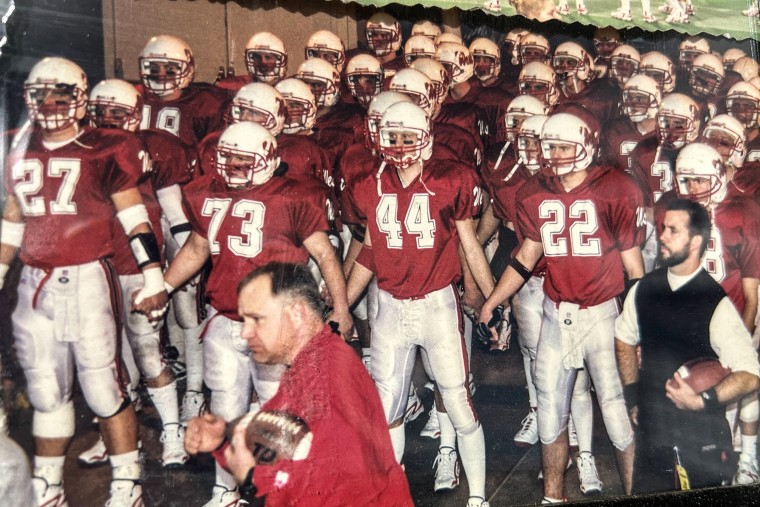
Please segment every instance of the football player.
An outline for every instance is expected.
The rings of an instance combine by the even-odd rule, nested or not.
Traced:
[[[414,23],[411,29],[411,36],[424,35],[432,41],[439,35],[441,34],[441,28],[435,23],[427,19],[423,19],[418,21]]]
[[[400,23],[392,15],[382,12],[377,12],[367,20],[364,34],[367,46],[371,54],[377,58],[383,66],[386,83],[399,70],[403,69],[406,65],[403,55],[400,51],[402,47],[402,39]]]
[[[731,70],[738,73],[746,81],[751,81],[759,76],[760,70],[758,63],[750,56],[745,56],[736,60],[733,65]]]
[[[222,79],[214,84],[219,87],[228,90],[233,94],[243,86],[252,82],[262,82],[273,85],[286,76],[288,58],[287,51],[281,39],[269,32],[260,32],[253,35],[245,45],[245,61],[248,74],[243,76],[235,76]]]
[[[113,469],[109,506],[143,506],[137,443],[137,423],[133,404],[120,382],[118,335],[120,287],[109,258],[113,254],[112,221],[118,219],[129,238],[129,245],[143,277],[143,297],[165,293],[158,244],[136,183],[150,162],[138,137],[121,129],[96,129],[78,126],[87,106],[87,78],[80,67],[64,58],[45,58],[34,65],[25,82],[23,93],[31,121],[17,134],[9,154],[4,182],[8,195],[4,210],[0,240],[0,283],[18,251],[24,265],[13,320],[16,350],[26,377],[30,401],[34,408],[33,434],[35,442],[33,484],[38,505],[67,505],[62,483],[66,449],[76,428],[72,395],[74,368],[88,406],[98,416]]]
[[[502,77],[497,85],[513,95],[517,95],[516,80],[521,68],[521,65],[519,60],[521,39],[530,32],[523,28],[513,28],[505,35],[501,45],[502,69]]]
[[[622,44],[614,49],[610,57],[610,61],[609,78],[622,90],[625,84],[634,74],[638,73],[641,60],[641,56],[637,50],[630,45]]]
[[[539,416],[538,427],[542,448],[544,476],[544,503],[563,502],[564,473],[568,458],[567,420],[571,394],[579,368],[587,368],[593,382],[608,434],[615,447],[624,492],[631,493],[634,449],[633,433],[625,406],[612,343],[614,324],[618,311],[616,298],[624,289],[624,269],[630,280],[643,276],[643,264],[639,248],[642,238],[642,196],[635,184],[624,174],[607,167],[594,165],[598,128],[591,128],[579,117],[566,113],[558,113],[549,117],[542,129],[540,140],[542,155],[550,172],[547,177],[530,179],[517,193],[517,225],[523,237],[523,243],[483,307],[480,320],[486,326],[493,310],[516,293],[530,277],[541,256],[546,258],[545,297],[535,373]],[[593,464],[593,458],[589,455],[581,458]]]
[[[556,83],[556,73],[549,65],[539,62],[532,62],[524,66],[518,78],[518,86],[520,95],[530,95],[538,99],[548,108],[553,108],[559,103],[559,90]]]
[[[549,42],[545,37],[539,34],[532,33],[528,33],[521,38],[520,44],[517,53],[519,56],[519,62],[522,67],[532,62],[551,63],[551,50]]]
[[[422,35],[412,35],[404,45],[404,60],[407,66],[411,66],[412,63],[419,58],[434,58],[435,56],[436,47],[434,41],[426,36]]]
[[[725,112],[725,103],[723,99],[724,95],[719,97],[719,92],[722,87],[726,72],[723,67],[720,58],[712,54],[701,54],[694,59],[690,67],[688,79],[690,94],[701,106],[701,119],[703,123],[716,116]]]
[[[594,64],[597,75],[599,78],[607,76],[610,65],[610,61],[613,51],[622,44],[619,32],[611,26],[601,28],[597,28],[594,33],[593,42],[596,53]]]
[[[747,139],[747,153],[746,162],[751,163],[760,160],[760,125],[759,121],[760,115],[760,91],[752,84],[745,82],[740,82],[730,88],[726,97],[726,108],[729,114],[736,118],[741,123],[744,128]]]
[[[678,63],[678,78],[677,78],[679,89],[676,91],[683,92],[688,92],[687,85],[692,64],[697,56],[704,54],[711,54],[711,48],[708,40],[702,37],[691,36],[686,38],[679,44]]]
[[[611,17],[628,22],[632,21],[630,0],[621,0],[621,8],[611,13]],[[653,23],[657,21],[657,18],[652,15],[651,10],[651,0],[641,0],[642,6],[642,18],[645,23]]]
[[[345,81],[348,89],[353,99],[363,107],[367,108],[371,100],[383,90],[384,83],[383,80],[384,73],[382,65],[376,58],[370,55],[360,54],[350,59],[346,66]]]
[[[569,5],[567,0],[559,0],[556,12],[561,15],[569,15],[570,13]],[[583,0],[576,0],[576,8],[578,15],[587,15],[589,12],[584,3]]]
[[[646,75],[652,78],[659,84],[663,95],[674,91],[676,84],[676,74],[674,66],[672,62],[668,57],[661,53],[656,51],[652,51],[641,56],[641,61],[639,67],[639,73]]]

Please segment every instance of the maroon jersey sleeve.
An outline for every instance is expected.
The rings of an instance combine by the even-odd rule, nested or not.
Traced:
[[[330,207],[329,200],[325,187],[317,184],[310,184],[303,182],[296,182],[296,191],[292,193],[291,210],[290,214],[292,223],[297,236],[301,242],[317,232],[326,232],[330,230],[328,219],[332,220],[333,217],[328,217]]]
[[[742,278],[760,278],[760,206],[753,199],[741,197],[725,201],[723,207],[727,209],[716,218],[727,244],[723,247],[729,249],[734,257]]]
[[[615,178],[617,182],[605,189],[608,197],[610,227],[617,240],[620,251],[625,251],[643,243],[645,231],[644,201],[642,193],[635,183],[626,175],[622,173],[616,173],[619,177]]]
[[[157,190],[175,185],[183,185],[190,181],[192,166],[189,156],[189,148],[178,138],[162,131],[152,130],[140,131],[143,136],[152,164],[153,188]]]
[[[132,188],[136,187],[138,180],[146,173],[150,171],[150,161],[149,156],[142,141],[134,134],[125,132],[129,135],[119,142],[118,147],[114,152],[113,160],[107,175],[110,176],[105,182],[107,190],[110,195]]]
[[[479,216],[482,210],[483,200],[482,189],[479,184],[479,179],[476,173],[463,165],[458,175],[460,180],[459,185],[459,192],[455,204],[453,215],[454,220],[463,220]]]

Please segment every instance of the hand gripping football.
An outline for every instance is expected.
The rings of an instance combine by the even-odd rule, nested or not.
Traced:
[[[684,363],[677,371],[685,382],[698,394],[714,387],[730,374],[731,370],[722,366],[720,362],[716,359],[708,358],[699,358]]]
[[[268,465],[274,464],[283,459],[298,460],[304,459],[308,456],[312,441],[312,434],[307,423],[297,416],[284,411],[273,410],[271,411],[260,411],[247,423],[245,438],[247,447],[250,449],[256,460],[257,464]]]

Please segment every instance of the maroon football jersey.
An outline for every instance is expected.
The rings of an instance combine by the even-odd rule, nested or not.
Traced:
[[[506,150],[502,153],[503,144],[501,147],[495,146],[487,149],[481,173],[482,178],[491,197],[495,216],[505,223],[514,221],[516,217],[514,199],[516,190],[530,175],[529,171],[523,166],[518,164],[515,153],[514,146],[511,142]],[[503,192],[498,200],[496,195],[502,192],[504,188],[510,188],[509,194]]]
[[[624,290],[624,270],[620,253],[640,245],[644,239],[644,223],[643,198],[639,189],[629,176],[610,167],[591,166],[586,179],[578,187],[566,192],[557,178],[534,177],[528,180],[517,193],[517,226],[524,237],[542,244],[547,266],[544,288],[547,296],[554,302],[568,302],[587,307],[597,305],[618,295]]]
[[[745,159],[745,163],[756,162],[760,161],[760,135],[751,140],[746,143],[747,155]]]
[[[434,143],[444,145],[456,153],[458,160],[469,167],[479,172],[481,170],[483,147],[479,137],[474,137],[467,131],[452,123],[436,122],[433,127],[433,131]]]
[[[702,266],[720,284],[739,312],[743,313],[745,301],[742,285],[742,278],[760,278],[760,205],[752,198],[741,196],[725,199],[710,212],[712,225],[710,240],[702,258]],[[667,203],[679,197],[674,190],[664,195],[655,208],[655,219],[658,232],[662,230]]]
[[[621,116],[612,121],[603,129],[600,141],[600,149],[601,157],[610,165],[620,170],[629,171],[631,166],[630,156],[634,149],[640,141],[650,137],[656,137],[656,132],[653,131],[647,134],[641,134],[636,125],[627,116]]]
[[[485,150],[485,145],[483,139],[487,134],[488,127],[488,123],[483,110],[478,107],[463,103],[455,103],[442,106],[439,113],[434,119],[434,124],[437,125],[444,123],[454,125],[467,132],[479,150],[477,160],[480,161]]]
[[[559,105],[570,104],[579,104],[590,111],[597,120],[600,125],[604,125],[617,115],[618,105],[620,93],[618,89],[612,85],[607,80],[601,79],[596,79],[580,92],[571,96],[567,96],[560,92]]]
[[[656,135],[640,141],[631,153],[629,159],[631,163],[629,172],[640,185],[644,193],[646,207],[653,207],[654,203],[658,201],[662,194],[673,189],[675,184],[675,161],[678,154],[678,150],[665,149],[660,147],[658,139]]]
[[[746,163],[739,169],[735,173],[731,181],[728,185],[728,190],[726,198],[741,196],[749,197],[760,201],[760,162],[756,161],[751,163]]]
[[[364,136],[366,109],[357,103],[351,103],[340,102],[318,117],[313,129],[315,139],[321,145],[325,142],[321,139],[327,134],[322,134],[323,130],[325,133],[336,130],[346,132],[353,136],[352,144],[364,141]]]
[[[372,243],[372,249],[364,248],[356,261],[376,272],[379,287],[397,298],[406,299],[420,297],[457,281],[461,276],[461,268],[457,250],[459,244],[455,221],[475,217],[480,211],[482,195],[475,172],[458,162],[442,160],[432,164],[425,164],[421,181],[418,176],[405,189],[401,183],[395,168],[388,165],[380,176],[381,195],[378,195],[378,182],[374,175],[367,175],[357,183],[355,194],[360,212],[367,217],[367,227]]]
[[[503,127],[506,110],[513,97],[502,89],[495,86],[484,87],[478,78],[474,77],[468,81],[471,87],[468,93],[460,99],[455,101],[449,93],[444,101],[443,107],[452,104],[470,104],[481,109],[485,120],[485,127],[481,135],[486,146],[498,143],[506,138]]]
[[[219,176],[207,175],[188,184],[184,190],[184,207],[194,231],[208,240],[211,254],[212,268],[206,287],[206,294],[214,308],[229,319],[241,320],[237,314],[237,283],[253,269],[274,261],[306,264],[309,255],[302,242],[316,232],[328,230],[325,194],[317,187],[283,177],[274,177],[265,184],[237,190],[228,188]]]
[[[355,188],[358,182],[364,178],[376,174],[381,162],[363,143],[351,145],[343,154],[337,164],[335,173],[336,183],[335,189],[339,201],[340,215],[343,222],[355,225],[365,225],[366,217],[357,207],[355,192]]]
[[[282,161],[288,164],[287,176],[292,179],[301,180],[305,178],[312,178],[322,182],[330,188],[334,187],[333,169],[327,153],[311,137],[300,135],[282,134],[277,137],[278,153]]]
[[[192,86],[184,90],[180,98],[172,101],[162,102],[155,95],[142,91],[144,102],[142,120],[139,129],[159,129],[167,131],[179,137],[187,144],[195,146],[207,135],[216,130],[223,128],[224,124],[223,120],[226,109],[227,96],[225,91],[214,87]]]
[[[115,219],[115,209],[111,199],[112,195],[135,187],[144,170],[149,170],[149,159],[140,140],[135,134],[122,130],[85,127],[75,141],[49,151],[42,143],[41,132],[35,129],[27,133],[25,139],[20,139],[8,155],[4,180],[6,190],[17,197],[27,224],[19,256],[24,264],[44,269],[82,264],[113,255],[112,223]]]
[[[219,88],[226,91],[231,100],[237,92],[244,86],[253,82],[251,76],[247,74],[244,75],[227,77],[216,82],[213,84]]]

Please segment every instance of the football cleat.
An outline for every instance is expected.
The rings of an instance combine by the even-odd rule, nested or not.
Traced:
[[[742,11],[742,15],[750,17],[755,17],[759,15],[760,15],[760,9],[756,3],[749,8],[745,10]]]
[[[184,448],[184,427],[178,423],[164,425],[160,438],[161,443],[163,444],[162,456],[161,461],[164,468],[176,468],[180,467],[186,463],[188,459],[188,455]]]
[[[180,421],[186,427],[187,422],[193,418],[202,415],[205,411],[205,400],[202,392],[188,390],[184,396],[181,410]]]
[[[407,404],[404,417],[404,423],[407,423],[416,420],[419,416],[424,410],[424,407],[413,386],[412,387],[409,393]]]
[[[528,447],[536,444],[539,440],[537,426],[537,410],[531,409],[528,415],[521,422],[522,427],[515,435],[513,439],[515,444],[520,447]]]
[[[589,12],[585,5],[583,4],[581,4],[577,6],[577,13],[580,15],[587,15]]]
[[[649,12],[644,12],[643,15],[643,20],[648,23],[653,23],[657,21],[657,18],[654,16]]]
[[[561,4],[557,7],[556,12],[561,15],[568,15],[570,11],[568,5],[566,4]]]
[[[144,505],[142,498],[142,489],[139,481],[123,479],[115,479],[111,481],[109,498],[104,507],[143,507]]]
[[[107,452],[104,441],[101,435],[98,435],[98,439],[93,446],[78,455],[78,464],[83,467],[92,467],[102,465],[107,463],[109,458],[108,450]]]
[[[62,483],[54,484],[50,484],[42,477],[32,476],[32,484],[37,505],[41,507],[68,507],[68,505]]]
[[[585,495],[594,495],[601,494],[602,490],[602,483],[599,477],[595,463],[595,458],[590,452],[583,452],[578,455],[577,460],[577,467],[580,484],[580,490]]]
[[[658,8],[659,12],[666,13],[664,14],[669,14],[671,11],[672,10],[670,6],[666,3],[667,4],[664,4]]]
[[[240,495],[237,489],[229,490],[224,486],[216,484],[213,488],[212,497],[210,501],[203,505],[203,507],[241,507],[249,504],[248,502],[240,498]]]
[[[618,19],[629,22],[632,21],[631,11],[626,11],[622,9],[617,9],[619,10],[614,11],[610,14],[612,18]]]
[[[568,417],[568,427],[567,425],[568,433],[568,437],[569,447],[577,449],[578,447],[578,440],[576,428],[574,424],[572,416]]]
[[[757,459],[748,460],[740,459],[739,461],[737,470],[733,479],[732,484],[737,485],[755,484],[760,482],[760,475],[758,471],[758,463]]]
[[[490,507],[490,504],[485,499],[481,497],[473,496],[468,499],[467,507]]]
[[[485,1],[484,7],[485,9],[496,12],[500,12],[501,10],[501,4],[500,0],[490,0],[486,2]]]
[[[437,492],[455,489],[459,483],[459,466],[457,452],[455,449],[448,447],[441,447],[432,467],[435,469],[435,477],[434,490]]]
[[[427,422],[421,432],[419,436],[426,437],[436,439],[440,438],[440,426],[438,418],[438,414],[434,405],[429,412],[429,417]]]

